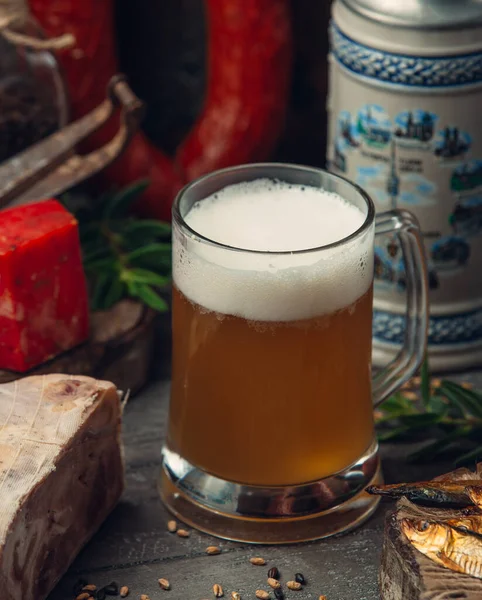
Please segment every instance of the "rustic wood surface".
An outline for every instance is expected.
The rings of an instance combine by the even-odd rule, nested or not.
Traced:
[[[242,544],[218,541],[211,537],[192,531],[189,538],[182,539],[167,532],[166,523],[169,517],[160,502],[156,488],[162,440],[165,430],[169,388],[167,362],[159,360],[158,380],[140,393],[126,407],[124,423],[127,489],[121,502],[90,543],[82,552],[69,571],[50,596],[48,600],[68,600],[72,598],[72,589],[79,576],[101,586],[114,580],[131,588],[130,598],[138,600],[141,594],[148,594],[151,600],[167,599],[174,600],[200,600],[213,597],[212,586],[216,582],[223,586],[228,600],[233,589],[239,591],[245,600],[254,599],[256,589],[266,589],[267,568],[251,566],[248,557],[261,555],[279,568],[285,581],[297,572],[304,574],[309,582],[302,591],[287,593],[287,600],[315,600],[324,593],[328,600],[379,600],[378,575],[382,545],[385,515],[393,506],[385,503],[368,522],[352,533],[323,541],[286,547],[252,547]],[[451,465],[438,463],[423,467],[415,467],[406,463],[404,457],[412,448],[405,445],[383,445],[382,450],[385,477],[388,482],[427,479],[451,470]],[[222,547],[222,555],[207,556],[204,549],[213,543]],[[169,593],[160,589],[156,580],[165,576],[173,587]],[[482,372],[463,377],[467,380],[482,385]]]
[[[122,300],[110,309],[92,313],[90,321],[90,337],[86,342],[25,373],[17,373],[10,371],[0,370],[0,383],[5,383],[26,376],[50,373],[71,373],[90,376],[114,382],[118,388],[125,390],[130,389],[131,396],[141,389],[150,378],[152,362],[152,349],[154,341],[154,311],[133,300]],[[160,315],[156,320],[156,325],[162,326],[168,315]]]

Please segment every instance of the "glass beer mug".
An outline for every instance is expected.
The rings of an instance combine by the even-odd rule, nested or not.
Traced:
[[[424,356],[427,331],[427,293],[426,270],[418,224],[408,211],[392,211],[375,216],[374,204],[361,188],[338,176],[318,169],[282,164],[256,164],[225,169],[200,178],[182,189],[173,207],[173,325],[172,386],[167,439],[163,451],[160,491],[166,506],[186,523],[223,538],[260,543],[285,543],[324,537],[355,527],[373,512],[379,500],[365,493],[366,486],[382,481],[372,408],[416,372]],[[372,379],[371,361],[374,236],[380,233],[397,235],[404,253],[407,304],[405,345],[395,360]]]

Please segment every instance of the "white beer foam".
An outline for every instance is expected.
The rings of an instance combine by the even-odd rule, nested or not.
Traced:
[[[349,306],[365,293],[371,285],[373,274],[373,228],[365,234],[338,247],[297,254],[265,254],[232,250],[201,242],[193,237],[185,241],[176,230],[173,235],[173,279],[179,290],[190,300],[208,310],[258,321],[287,321],[312,318]],[[335,194],[314,187],[293,185],[266,179],[229,186],[193,206],[184,219],[194,231],[216,242],[248,250],[280,252],[318,248],[345,238],[360,228],[366,218],[362,211]]]

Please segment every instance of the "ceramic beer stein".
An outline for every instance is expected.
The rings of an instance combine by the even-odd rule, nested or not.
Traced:
[[[173,210],[172,386],[167,438],[164,451],[160,491],[166,506],[188,524],[223,538],[259,543],[284,543],[324,537],[355,527],[372,513],[379,501],[364,490],[381,479],[372,408],[412,375],[420,364],[425,351],[428,316],[426,271],[419,226],[408,211],[393,211],[378,215],[368,195],[353,183],[322,170],[284,164],[256,164],[217,171],[188,185],[177,197]],[[374,252],[374,235],[391,233],[402,247],[406,270],[408,336],[396,360],[371,379]]]
[[[335,0],[333,7],[331,29],[328,160],[330,169],[349,178],[367,190],[379,211],[402,207],[413,212],[421,224],[429,270],[430,298],[429,349],[430,365],[433,370],[452,370],[482,364],[482,2],[478,0],[415,0],[408,2],[397,0]],[[376,244],[375,261],[374,363],[380,365],[392,357],[402,342],[406,324],[403,315],[406,283],[400,245],[391,235]]]

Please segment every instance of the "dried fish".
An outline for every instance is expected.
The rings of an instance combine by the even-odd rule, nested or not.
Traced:
[[[482,484],[480,480],[466,480],[462,481],[433,481],[397,484],[378,486],[369,486],[366,491],[371,494],[386,496],[397,499],[404,496],[415,504],[448,508],[458,508],[479,504],[473,499],[479,494],[479,501],[482,506]]]
[[[466,490],[468,494],[474,505],[482,510],[482,486],[480,485],[472,486],[474,485],[467,485]]]
[[[469,533],[473,535],[482,537],[482,514],[477,510],[476,512],[472,512],[459,517],[444,519],[440,522],[462,533]]]
[[[450,522],[432,521],[420,519],[405,518],[401,520],[401,529],[416,549],[438,564],[454,571],[467,574],[482,579],[482,533],[469,528],[465,519],[451,519]],[[478,521],[482,521],[482,515],[478,517]],[[470,527],[474,525],[473,521],[469,523]],[[477,527],[482,527],[476,523]]]

